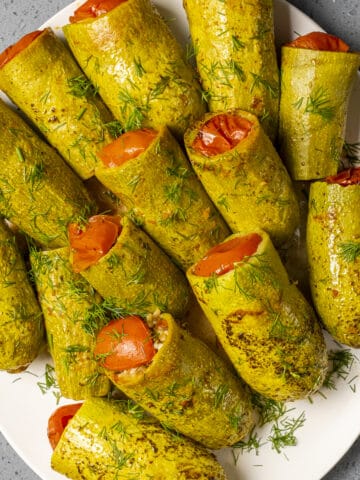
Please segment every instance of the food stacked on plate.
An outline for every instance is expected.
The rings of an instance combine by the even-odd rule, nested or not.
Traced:
[[[91,480],[120,478],[223,479],[226,473],[209,450],[225,448],[243,440],[252,430],[256,421],[252,401],[252,392],[278,402],[307,398],[321,387],[329,364],[322,326],[337,340],[351,347],[360,347],[360,218],[356,207],[360,196],[360,167],[341,167],[347,102],[360,60],[341,39],[317,31],[298,38],[282,48],[280,84],[274,41],[272,1],[257,0],[250,3],[185,0],[197,69],[193,69],[161,16],[148,0],[89,0],[78,8],[63,29],[67,45],[48,28],[28,34],[0,55],[0,88],[25,115],[25,119],[0,100],[1,143],[0,223],[0,369],[13,373],[27,368],[45,346],[51,354],[62,397],[83,402],[60,407],[49,419],[48,436],[53,447],[52,468],[70,478]],[[307,235],[308,262],[296,264],[297,271],[309,271],[310,299],[302,293],[284,259],[292,254],[306,214],[299,209],[298,190],[310,190]]]

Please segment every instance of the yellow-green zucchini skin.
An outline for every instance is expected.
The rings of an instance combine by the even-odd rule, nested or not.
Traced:
[[[96,91],[85,77],[69,51],[64,44],[48,27],[26,48],[0,69],[0,87],[40,130],[52,146],[57,149],[63,158],[82,179],[86,179],[92,176],[97,162],[96,152],[106,144],[113,141],[105,125],[113,119],[110,113],[98,97]]]
[[[310,285],[314,304],[325,327],[336,340],[349,346],[359,348],[360,344],[360,217],[358,207],[360,203],[360,185],[343,186],[319,181],[311,185],[309,201],[309,212],[307,228],[307,246],[310,270]]]
[[[36,357],[43,343],[43,320],[41,311],[27,276],[26,269],[23,259],[18,250],[15,237],[0,219],[0,370],[6,370],[10,372],[16,372],[25,369]]]
[[[212,325],[218,337],[239,375],[256,391],[265,396],[278,401],[293,400],[306,397],[318,389],[323,382],[327,367],[327,352],[321,329],[311,308],[295,285],[290,283],[286,272],[277,253],[266,232],[257,231],[262,240],[255,254],[236,264],[234,269],[222,275],[207,277],[196,276],[190,267],[188,271],[188,279],[199,302]],[[235,234],[228,238],[236,238],[240,234]]]
[[[112,299],[118,307],[126,312],[141,314],[151,313],[158,309],[171,312],[176,318],[180,318],[186,313],[189,301],[190,290],[184,274],[176,267],[162,250],[153,242],[149,236],[124,216],[122,220],[122,230],[114,246],[95,264],[80,272],[83,276],[104,299]]]
[[[228,236],[230,232],[227,226],[215,208],[200,182],[195,175],[189,162],[175,139],[166,127],[161,128],[157,136],[144,153],[116,167],[99,166],[96,170],[96,177],[107,187],[120,198],[121,202],[127,209],[127,214],[148,233],[184,271],[213,246]]]
[[[67,224],[79,218],[87,217],[95,210],[95,206],[90,198],[81,181],[56,152],[38,137],[26,123],[0,99],[0,130],[1,134],[0,151],[0,213],[16,225],[39,244],[53,248],[67,245]]]
[[[32,251],[30,258],[32,270],[40,303],[44,316],[49,348],[53,360],[57,380],[62,396],[76,400],[80,400],[93,396],[105,396],[109,391],[110,383],[105,375],[101,373],[93,354],[96,342],[97,324],[101,329],[103,319],[99,318],[92,321],[91,326],[87,320],[92,310],[96,309],[96,305],[100,303],[101,298],[81,276],[73,272],[69,259],[69,250],[66,246],[60,249],[45,251]]]
[[[338,170],[344,139],[344,131],[348,100],[351,91],[351,87],[356,77],[356,72],[360,65],[360,55],[356,53],[318,51],[284,46],[282,50],[280,118],[279,131],[280,153],[286,165],[293,180],[312,180],[335,174]]]
[[[204,123],[220,113],[209,113],[186,132],[184,139],[187,153],[195,171],[215,205],[233,232],[255,228],[260,228],[266,231],[276,244],[281,244],[290,238],[299,222],[299,206],[290,178],[282,162],[270,140],[264,132],[256,116],[242,110],[234,110],[226,113],[238,115],[248,120],[253,124],[248,136],[230,151],[209,157],[195,151],[192,147],[193,142]]]
[[[177,325],[171,315],[165,313],[160,317],[168,326],[167,337],[160,350],[156,353],[149,366],[133,371],[118,373],[106,369],[106,374],[117,387],[155,417],[162,423],[211,449],[217,449],[234,444],[246,436],[254,425],[254,421],[249,392],[241,380],[235,377],[232,371],[210,348]]]
[[[210,111],[214,112],[239,108],[249,111],[258,116],[265,130],[272,140],[276,137],[277,132],[279,109],[279,77],[274,40],[273,1],[269,0],[252,0],[251,2],[232,0],[221,2],[217,0],[184,0],[184,6],[187,14],[197,65],[203,88],[207,97]]]
[[[75,57],[86,74],[99,89],[99,93],[116,118],[120,121],[127,131],[145,126],[156,128],[166,124],[177,136],[181,137],[188,126],[205,112],[205,106],[201,98],[201,90],[192,67],[184,60],[184,53],[165,23],[148,0],[127,0],[106,14],[97,18],[67,25],[63,28],[65,36]]]
[[[73,480],[112,480],[116,478],[144,480],[187,480],[191,479],[206,480],[226,480],[225,473],[213,455],[201,446],[187,439],[164,430],[157,421],[147,416],[141,408],[128,401],[110,401],[102,399],[87,399],[67,425],[58,444],[53,453],[51,463],[53,469]]]

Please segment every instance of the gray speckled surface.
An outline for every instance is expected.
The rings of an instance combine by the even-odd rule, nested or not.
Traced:
[[[45,21],[70,2],[66,0],[0,0],[0,52],[23,35],[37,28]],[[360,50],[360,0],[291,0],[290,2],[311,17],[326,30],[339,36],[349,43],[353,50]],[[18,456],[0,433],[0,480],[40,480]],[[332,470],[322,480],[360,480],[360,437],[353,446]],[[269,480],[277,480],[272,478],[269,471]]]

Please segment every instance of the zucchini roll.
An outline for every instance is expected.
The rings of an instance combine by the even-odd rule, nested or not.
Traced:
[[[146,415],[142,409],[130,401],[111,401],[103,399],[88,399],[81,405],[67,405],[56,410],[49,420],[49,439],[55,449],[51,459],[51,465],[53,469],[73,480],[113,480],[117,478],[142,480],[157,479],[185,480],[190,478],[200,480],[225,480],[225,473],[213,455],[204,448],[190,440],[165,430],[152,418]]]
[[[184,53],[167,26],[149,0],[117,0],[108,7],[104,4],[97,10],[97,4],[86,13],[82,7],[70,19],[71,23],[63,28],[65,36],[74,55],[84,72],[98,88],[101,96],[114,115],[127,131],[145,126],[155,128],[165,125],[181,138],[188,125],[205,113],[205,105],[202,101],[200,88],[192,68],[184,59]]]
[[[84,75],[63,42],[54,35],[50,28],[40,31],[34,32],[19,41],[17,46],[9,47],[7,54],[7,60],[0,68],[0,87],[31,120],[44,135],[51,145],[56,148],[63,158],[82,179],[86,179],[92,176],[97,162],[96,152],[112,139],[107,127],[113,119],[110,113],[98,97],[97,90]],[[11,48],[19,48],[23,47],[14,57],[11,53]]]
[[[209,195],[233,232],[257,228],[265,230],[276,244],[280,244],[290,238],[299,222],[299,208],[297,199],[287,172],[271,142],[264,132],[256,116],[241,110],[236,110],[226,113],[206,114],[204,118],[187,131],[184,138],[187,151],[194,169]]]
[[[324,181],[315,182],[311,185],[309,203],[309,212],[307,230],[307,245],[310,269],[310,286],[315,307],[325,327],[336,340],[351,347],[360,348],[360,216],[359,212],[360,196],[360,168],[353,168],[344,171],[336,176],[329,177]]]
[[[187,13],[196,61],[202,85],[211,111],[216,112],[238,108],[249,111],[258,117],[268,135],[273,141],[277,135],[279,100],[279,77],[274,40],[273,0],[253,0],[249,2],[230,0],[220,2],[216,0],[184,0],[184,7]]]
[[[281,156],[286,164],[291,176],[295,180],[310,180],[323,178],[337,173],[344,141],[344,131],[348,100],[360,61],[360,53],[350,53],[346,44],[336,37],[320,32],[313,32],[298,39],[282,48],[280,119],[279,139]]]
[[[81,275],[73,272],[69,259],[69,249],[65,247],[60,249],[45,251],[32,251],[30,257],[32,270],[40,303],[43,311],[49,348],[53,360],[57,380],[62,396],[76,400],[80,400],[93,396],[104,396],[108,393],[110,384],[106,376],[102,374],[94,358],[95,337],[97,330],[103,326],[104,319],[96,316],[97,306],[100,302],[101,298]]]
[[[203,343],[178,326],[170,314],[162,314],[158,311],[147,316],[146,321],[137,316],[130,316],[112,321],[98,333],[95,356],[113,383],[123,392],[169,428],[185,435],[209,448],[217,449],[234,444],[248,434],[254,423],[249,393],[245,386],[219,357]]]
[[[188,270],[188,279],[199,302],[212,325],[218,337],[239,375],[256,391],[265,396],[278,401],[293,400],[306,397],[321,387],[327,368],[327,352],[321,329],[311,308],[295,285],[290,283],[285,269],[267,234],[259,230],[230,236],[227,241],[210,250],[207,255]]]
[[[43,323],[42,314],[26,273],[26,267],[17,247],[15,237],[0,219],[0,370],[6,370],[11,373],[15,373],[25,369],[36,357],[43,343]]]
[[[90,218],[86,225],[73,224],[69,225],[69,237],[72,250],[72,265],[74,270],[82,275],[105,300],[113,301],[119,311],[141,314],[152,312],[158,308],[162,311],[170,311],[176,318],[181,318],[187,311],[189,300],[190,290],[184,275],[148,236],[127,218],[122,218],[115,216],[98,215]]]
[[[23,120],[0,99],[0,160],[1,164],[0,181],[0,213],[16,225],[39,244],[53,248],[67,245],[67,224],[80,218],[88,217],[96,208],[80,180],[55,151],[39,138]]]
[[[111,144],[103,148],[98,154],[103,164],[96,169],[96,176],[105,186],[119,197],[122,203],[127,209],[127,215],[143,228],[184,271],[206,252],[210,248],[230,234],[229,229],[218,213],[193,171],[191,166],[177,142],[165,126],[158,131],[150,129],[142,129],[125,133]]]

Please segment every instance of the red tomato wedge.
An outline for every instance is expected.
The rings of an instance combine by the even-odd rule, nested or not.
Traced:
[[[44,30],[38,30],[33,32],[29,33],[24,36],[16,43],[6,48],[0,55],[0,69],[4,66],[19,53],[28,47]]]
[[[343,186],[355,185],[359,185],[360,183],[360,167],[356,167],[358,168],[350,168],[339,173],[339,174],[332,176],[330,176],[326,178],[326,182],[329,184],[337,184]]]
[[[323,32],[311,32],[311,33],[301,36],[286,45],[292,47],[315,50],[329,51],[340,52],[348,52],[350,48],[344,41],[337,37]]]
[[[73,252],[73,270],[78,273],[84,270],[94,264],[108,252],[115,243],[121,231],[120,216],[97,215],[90,217],[88,223],[84,226],[74,223],[69,224],[68,229],[68,235],[71,248]]]
[[[68,423],[73,417],[82,405],[82,403],[77,403],[63,406],[58,408],[54,412],[50,417],[48,421],[48,427],[47,432],[49,441],[53,449],[55,449],[60,439],[62,434]]]
[[[252,127],[252,122],[240,116],[231,114],[220,114],[213,117],[205,123],[199,131],[195,139],[192,144],[192,148],[197,152],[208,157],[214,156],[223,153],[232,149],[248,135]]]
[[[127,317],[114,320],[100,330],[97,336],[96,342],[96,346],[94,351],[95,357],[100,364],[107,369],[114,371],[120,371],[137,367],[149,363],[152,359],[156,352],[151,337],[151,332],[149,328],[141,318],[137,316],[129,316]]]
[[[261,236],[255,233],[231,239],[212,248],[207,253],[194,267],[192,273],[198,276],[208,277],[214,274],[219,275],[225,274],[234,268],[234,263],[242,261],[245,257],[253,255],[257,251],[258,247],[262,240]]]
[[[98,154],[104,165],[108,167],[116,167],[131,159],[135,158],[146,150],[159,133],[151,129],[140,129],[138,130],[130,131],[123,134],[114,141],[103,148]]]
[[[89,0],[74,11],[74,15],[69,18],[70,23],[76,23],[89,18],[95,18],[104,14],[110,11],[122,3],[127,0]]]

